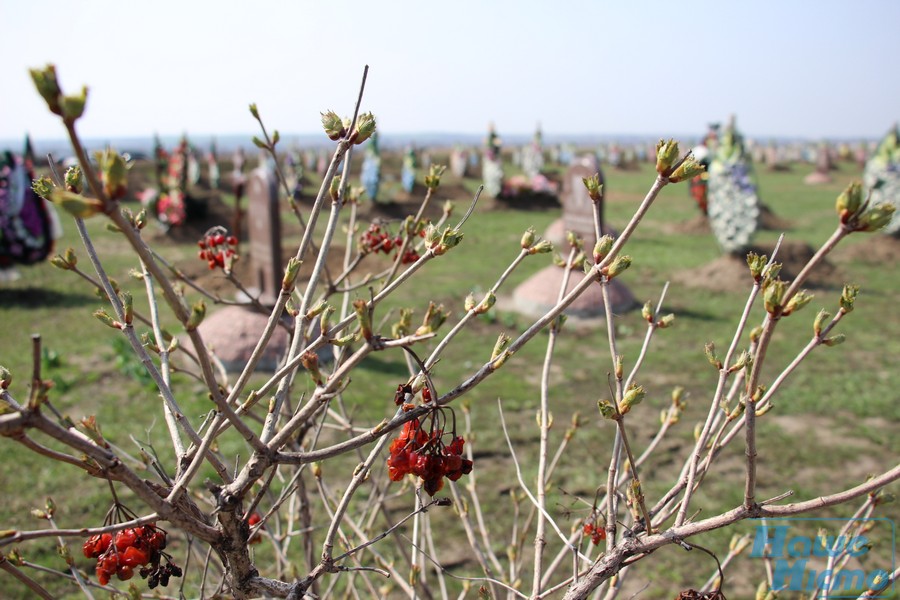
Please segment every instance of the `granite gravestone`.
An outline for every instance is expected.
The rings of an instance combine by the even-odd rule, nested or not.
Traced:
[[[251,172],[247,180],[249,247],[251,266],[252,285],[258,293],[260,302],[265,305],[274,305],[280,292],[284,266],[281,251],[281,229],[278,196],[277,180],[267,168],[258,168]]]

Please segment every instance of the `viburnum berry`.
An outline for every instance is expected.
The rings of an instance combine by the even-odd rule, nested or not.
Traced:
[[[207,231],[203,238],[197,242],[199,247],[198,258],[206,262],[210,270],[220,268],[228,272],[232,271],[233,263],[239,258],[236,249],[239,240],[233,235],[226,235],[227,231],[222,227],[218,226]]]
[[[114,574],[121,581],[132,579],[136,568],[140,567],[139,572],[143,578],[150,578],[148,584],[151,589],[161,583],[166,586],[170,576],[181,577],[181,569],[171,562],[171,557],[162,551],[166,546],[166,531],[151,523],[146,525],[130,528],[125,528],[113,534],[107,533],[91,536],[84,542],[83,549],[84,557],[97,559],[95,570],[100,585],[107,585]],[[107,518],[107,526],[113,517],[133,519],[135,515],[117,503]],[[164,558],[166,564],[160,564]]]
[[[387,462],[388,474],[391,481],[399,481],[409,474],[414,475],[422,480],[424,489],[431,497],[443,488],[443,477],[455,482],[465,474],[472,473],[473,461],[462,457],[465,440],[453,431],[446,433],[440,423],[447,424],[446,413],[453,414],[449,407],[437,407],[428,414],[424,423],[415,417],[404,424],[399,434],[390,444]],[[395,402],[402,402],[407,392],[406,386],[400,384],[395,395]],[[432,405],[429,388],[425,387],[423,391],[423,401]],[[445,444],[444,440],[447,435],[451,436],[449,444]]]
[[[583,530],[584,537],[589,537],[594,545],[599,545],[602,541],[606,539],[606,532],[605,528],[597,524],[591,523],[585,523]]]
[[[261,522],[262,519],[259,513],[253,512],[247,519],[247,524],[251,529]],[[262,538],[258,530],[248,539],[248,544],[257,544],[262,542]],[[260,529],[265,529],[265,525],[261,525]]]

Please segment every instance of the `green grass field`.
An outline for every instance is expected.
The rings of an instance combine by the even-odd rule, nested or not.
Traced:
[[[828,259],[844,278],[816,292],[811,306],[783,321],[769,355],[764,379],[771,380],[809,340],[816,311],[823,307],[835,312],[843,281],[862,285],[856,309],[840,326],[847,343],[818,350],[793,376],[759,425],[760,465],[758,498],[771,497],[793,489],[797,501],[849,487],[896,464],[900,453],[900,372],[900,323],[897,306],[899,264],[865,249],[879,234],[854,234]],[[712,234],[681,233],[677,225],[696,219],[699,214],[683,184],[666,188],[625,250],[635,263],[621,278],[640,302],[657,299],[665,282],[671,281],[663,311],[676,314],[676,326],[657,333],[638,381],[646,387],[648,398],[628,416],[636,451],[640,453],[657,429],[659,411],[668,405],[670,388],[680,384],[690,392],[688,410],[642,473],[649,503],[671,486],[692,441],[694,424],[704,416],[718,376],[703,354],[709,340],[725,351],[752,282],[748,274],[745,288],[722,292],[688,285],[683,275],[721,256]],[[152,445],[165,463],[170,455],[158,398],[113,331],[90,316],[101,304],[91,289],[75,276],[46,264],[22,269],[22,280],[0,286],[1,364],[13,371],[13,396],[26,398],[31,371],[31,334],[41,333],[44,351],[43,376],[56,382],[50,398],[56,408],[75,419],[95,414],[109,440],[134,455]],[[564,525],[575,521],[597,488],[604,485],[614,425],[600,418],[595,404],[606,392],[611,362],[604,328],[584,328],[572,323],[563,330],[553,368],[551,449],[557,445],[574,412],[584,419],[552,481],[547,504]],[[499,424],[497,401],[502,404],[527,482],[534,478],[538,432],[534,421],[539,399],[538,384],[546,337],[541,335],[465,398],[471,409],[477,475],[498,554],[504,556],[511,519],[510,491],[518,487]],[[429,300],[444,303],[458,318],[468,292],[487,289],[517,253],[520,234],[531,225],[540,233],[559,215],[559,210],[518,210],[481,206],[466,224],[463,243],[410,281],[398,296],[376,310],[375,323],[398,306],[414,308],[419,319]],[[57,502],[59,527],[98,526],[110,502],[107,484],[35,455],[10,439],[0,439],[0,530],[44,527],[28,513],[50,495]],[[834,198],[860,171],[843,162],[832,184],[812,188],[801,181],[812,168],[800,166],[789,172],[757,172],[761,199],[786,225],[786,240],[818,247],[835,228]],[[450,389],[487,360],[498,333],[520,333],[530,322],[499,304],[488,317],[479,319],[452,344],[435,370],[437,391]],[[715,569],[712,559],[670,546],[632,567],[627,589],[643,598],[672,598],[681,589],[700,586]],[[392,392],[405,377],[405,364],[400,351],[372,356],[355,373],[343,400],[356,425],[370,426],[393,413]],[[743,488],[743,445],[733,445],[713,470],[692,505],[705,517],[741,503]],[[648,164],[636,172],[607,171],[607,223],[621,229],[656,175]],[[137,265],[118,234],[107,232],[99,217],[87,223],[110,274],[140,298],[141,285],[127,275]],[[430,519],[447,544],[445,560],[459,559],[455,574],[479,577],[478,565],[467,559],[463,533],[451,512],[434,511]],[[749,598],[765,574],[762,561],[741,556],[726,572],[726,597]],[[618,316],[615,326],[627,370],[640,349],[645,329],[638,310]],[[201,387],[183,375],[175,381],[178,400],[196,423],[212,407]],[[27,559],[61,569],[52,537],[18,547]],[[180,265],[196,261],[193,240],[176,243],[150,231],[160,242],[160,253]],[[751,532],[749,524],[697,537],[696,542],[723,557],[732,534]],[[549,262],[547,254],[529,258],[500,291],[505,294]],[[333,489],[348,480],[357,458],[326,465]],[[218,446],[224,457],[246,459],[247,451],[236,437],[225,435]],[[0,572],[0,597],[27,598],[29,594],[6,574]],[[77,589],[29,571],[56,594],[77,596]],[[58,248],[79,247],[74,225],[68,222]],[[815,516],[849,517],[857,502]],[[771,244],[782,231],[760,231],[756,243]],[[876,516],[897,519],[897,504],[888,504]],[[90,567],[80,555],[80,540],[71,539],[80,567]],[[395,500],[398,515],[412,506],[411,491],[405,504]],[[879,532],[876,543],[889,546],[887,533]],[[469,198],[452,198],[461,212]],[[380,466],[372,476],[387,478]],[[80,265],[89,268],[82,249]]]

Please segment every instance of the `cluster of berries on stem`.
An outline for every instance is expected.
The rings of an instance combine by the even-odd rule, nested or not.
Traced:
[[[91,536],[83,543],[83,553],[86,558],[97,559],[95,571],[100,585],[107,585],[113,575],[124,581],[131,579],[137,569],[142,578],[148,579],[148,588],[153,589],[160,584],[167,587],[170,577],[181,577],[183,573],[181,568],[171,561],[171,557],[164,551],[167,541],[167,532],[152,523],[123,529],[114,533],[104,533]],[[129,520],[134,518],[134,514],[118,503],[108,512],[105,526],[121,521],[123,516]]]
[[[237,250],[238,238],[233,235],[226,235],[227,231],[222,227],[218,226],[209,230],[197,243],[199,248],[198,258],[207,262],[210,270],[221,268],[227,272],[231,271],[234,263],[238,258]]]
[[[472,471],[473,461],[462,457],[465,439],[455,433],[455,416],[449,407],[435,407],[421,422],[417,417],[405,423],[399,436],[393,440],[390,446],[390,455],[387,462],[389,476],[392,481],[400,481],[406,474],[412,474],[423,480],[423,488],[432,497],[444,486],[443,477],[455,481]],[[413,405],[405,403],[407,395],[412,395],[412,387],[408,384],[402,384],[398,387],[394,403],[408,410]],[[428,386],[423,388],[423,400],[427,403],[432,401]],[[451,417],[451,428],[446,432],[447,412]],[[445,443],[445,438],[449,438],[449,443]]]
[[[606,539],[606,530],[602,525],[590,522],[586,522],[583,527],[583,531],[584,537],[589,538],[594,545],[599,545],[602,541]]]
[[[396,249],[399,252],[403,245],[403,241],[400,235],[393,236],[380,225],[373,222],[362,235],[360,241],[360,245],[362,253],[376,253],[381,252],[385,254],[389,254]],[[400,260],[401,264],[411,264],[419,260],[420,256],[416,250],[410,245],[404,252]]]

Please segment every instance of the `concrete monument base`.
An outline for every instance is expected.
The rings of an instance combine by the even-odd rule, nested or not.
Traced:
[[[199,330],[205,344],[221,361],[228,372],[239,372],[244,368],[264,330],[269,316],[238,306],[227,306],[208,315],[200,325]],[[272,372],[276,370],[278,362],[287,351],[288,336],[284,328],[277,326],[264,350],[257,369]]]

